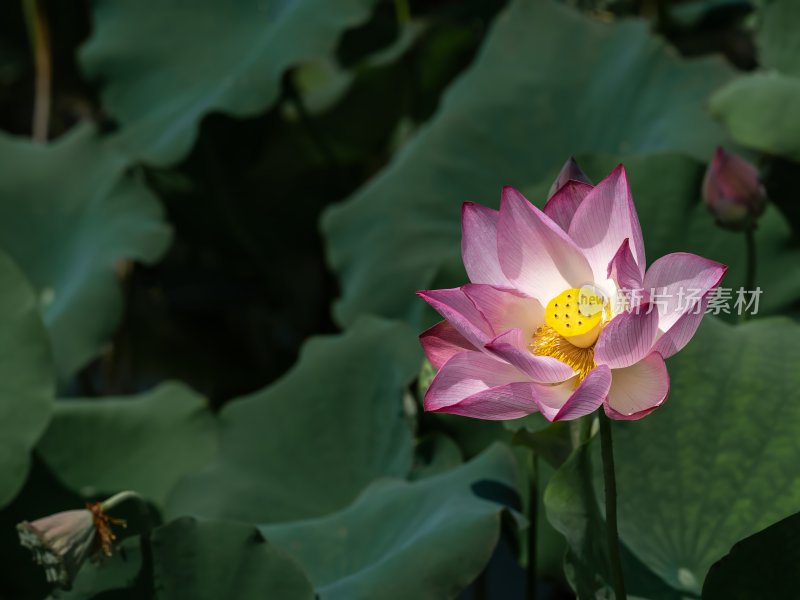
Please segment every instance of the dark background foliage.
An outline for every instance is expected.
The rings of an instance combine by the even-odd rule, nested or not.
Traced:
[[[213,565],[242,569],[236,598],[268,597],[278,579],[285,598],[347,598],[354,593],[332,565],[340,552],[333,533],[346,527],[367,550],[356,558],[359,589],[417,596],[405,573],[443,564],[418,582],[429,598],[523,598],[527,546],[513,510],[533,515],[539,546],[540,598],[588,597],[605,586],[605,555],[591,544],[605,525],[596,505],[590,447],[573,448],[564,428],[545,429],[536,419],[506,426],[419,414],[418,397],[426,377],[413,333],[429,320],[406,287],[458,284],[464,272],[453,264],[458,202],[472,200],[494,205],[496,198],[461,197],[512,182],[539,202],[566,153],[577,153],[595,181],[619,159],[627,161],[651,255],[687,249],[730,263],[732,278],[744,270],[740,239],[719,234],[698,202],[702,172],[716,142],[734,145],[757,163],[773,205],[759,229],[759,283],[768,287],[765,313],[783,315],[783,326],[754,324],[730,329],[718,322],[701,330],[696,350],[670,363],[674,389],[704,397],[705,407],[734,406],[727,422],[702,407],[666,409],[660,424],[619,429],[620,447],[632,457],[653,439],[670,449],[679,430],[685,457],[651,452],[664,477],[622,504],[625,561],[639,597],[729,597],[733,571],[764,543],[780,548],[797,528],[795,519],[751,535],[799,509],[791,442],[800,414],[791,407],[776,441],[765,436],[772,424],[751,417],[754,403],[776,393],[756,375],[743,377],[727,402],[698,384],[743,369],[783,347],[762,369],[783,382],[792,370],[798,297],[798,149],[741,134],[709,97],[730,79],[773,67],[763,59],[765,0],[565,0],[551,18],[565,33],[552,56],[521,56],[505,73],[482,64],[508,50],[490,36],[505,16],[533,10],[534,0],[436,0],[341,2],[365,16],[331,34],[333,51],[304,60],[281,55],[268,100],[254,110],[223,101],[198,112],[196,138],[183,130],[165,154],[129,141],[143,124],[123,106],[126,97],[152,63],[119,60],[161,43],[148,37],[153,4],[105,0],[42,0],[53,60],[48,162],[35,146],[13,146],[31,137],[37,74],[22,1],[0,5],[0,123],[9,147],[0,146],[0,202],[10,219],[0,245],[22,268],[0,270],[0,281],[35,291],[56,357],[53,390],[30,392],[33,399],[60,397],[50,417],[42,413],[25,443],[10,450],[25,458],[0,496],[0,599],[45,598],[49,586],[17,542],[14,525],[134,486],[146,496],[157,528],[152,536],[130,536],[110,564],[87,573],[69,598],[184,598],[186,588],[214,599]],[[541,96],[560,93],[560,80],[535,80],[544,63],[588,73],[586,89],[606,100],[618,84],[622,100],[649,85],[667,100],[642,122],[669,112],[674,132],[711,107],[733,136],[680,131],[670,140],[629,140],[564,142],[551,157],[550,138],[585,139],[589,125],[612,119],[614,101],[598,107],[596,115],[561,115],[539,141],[508,139],[524,156],[516,166],[488,150],[507,115],[493,98],[519,82]],[[735,501],[729,465],[748,461],[728,438],[732,431],[763,443],[764,455],[751,476],[753,505],[718,527],[725,533],[691,556],[673,556],[667,531],[675,506],[700,538],[713,528],[709,517]],[[137,208],[111,210],[127,228],[90,205],[76,234],[57,227],[60,193],[86,198],[119,183],[129,186]],[[86,288],[85,271],[95,273],[92,303],[76,301],[63,321],[47,309],[48,276]],[[698,480],[719,469],[718,494],[703,505],[698,489],[672,504],[670,493],[701,456],[719,457]],[[542,456],[541,489],[551,481],[536,518],[521,471],[526,444]],[[390,554],[397,575],[363,575],[378,555],[398,539],[413,545],[417,558]],[[779,502],[762,498],[756,484],[768,475],[790,487]],[[452,167],[475,175],[449,183],[454,198],[440,198],[440,175]],[[573,27],[598,39],[597,65],[570,35]],[[622,489],[634,488],[643,464],[621,461]],[[610,55],[617,62],[608,83],[588,80]],[[514,172],[529,159],[531,174],[520,181],[494,182]],[[219,36],[208,36],[207,45],[230,43],[220,6]],[[154,115],[171,98],[152,85]],[[622,42],[615,47],[598,28],[612,23]],[[705,57],[709,82],[685,65]],[[198,45],[175,23],[176,47]],[[298,45],[328,34],[297,28]],[[692,369],[709,355],[717,357],[701,376]],[[474,549],[448,559],[446,546]],[[692,440],[715,438],[724,440],[711,449]],[[124,22],[124,32],[106,25],[102,18]],[[453,512],[436,512],[437,502],[455,504]],[[623,28],[635,19],[650,33]],[[397,489],[370,483],[393,477]],[[430,522],[407,507],[427,507]],[[113,170],[113,183],[97,183]]]

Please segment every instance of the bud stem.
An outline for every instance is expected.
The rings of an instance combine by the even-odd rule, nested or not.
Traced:
[[[756,267],[756,254],[755,227],[750,227],[745,232],[746,258],[746,265],[745,288],[746,292],[751,292],[755,290]],[[748,315],[746,311],[742,311],[742,321],[748,320]]]

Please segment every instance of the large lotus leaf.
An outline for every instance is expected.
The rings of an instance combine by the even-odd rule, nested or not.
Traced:
[[[800,23],[800,4],[795,0],[765,0],[761,11],[757,37],[757,41],[759,52],[759,60],[762,65],[772,68],[789,75],[800,76],[800,38],[797,34]]]
[[[727,555],[712,566],[704,583],[702,596],[704,600],[749,600],[761,597],[779,599],[788,599],[800,597],[800,543],[800,513],[797,513],[755,534],[736,543]]]
[[[128,258],[148,262],[156,260],[166,248],[170,235],[159,203],[140,179],[126,172],[126,164],[101,143],[91,127],[81,127],[49,146],[38,145],[22,139],[0,136],[0,248],[8,252],[22,268],[38,292],[45,323],[50,333],[57,366],[61,377],[68,376],[96,355],[115,327],[122,308],[116,268]]]
[[[154,584],[159,600],[217,600],[221,598],[232,600],[250,600],[256,598],[268,598],[272,600],[311,600],[315,598],[313,589],[302,569],[285,552],[266,542],[256,527],[240,523],[207,521],[199,521],[189,518],[181,518],[155,530],[152,536]]]
[[[165,164],[177,162],[192,147],[200,119],[208,112],[219,111],[241,116],[254,115],[268,108],[279,96],[282,76],[288,67],[322,59],[330,54],[342,31],[363,21],[368,17],[375,0],[284,0],[269,2],[250,0],[227,2],[220,0],[163,0],[144,2],[137,0],[93,0],[93,34],[82,50],[82,64],[87,76],[101,82],[104,107],[121,125],[115,141],[125,153],[154,164]]]
[[[800,78],[785,75],[775,72],[761,72],[740,78],[729,84],[712,96],[710,106],[712,111],[726,126],[735,140],[742,144],[764,152],[784,156],[800,162],[800,117],[796,108],[800,103]]]
[[[613,429],[619,498],[620,535],[632,552],[673,587],[698,594],[710,566],[728,551],[733,543],[800,509],[800,446],[796,443],[800,422],[800,343],[800,325],[787,319],[756,320],[734,328],[708,317],[691,343],[668,363],[671,379],[670,398],[663,407],[641,421],[615,422]]]
[[[646,24],[630,20],[610,25],[592,20],[550,0],[535,2],[518,0],[499,16],[474,66],[449,90],[435,119],[398,155],[391,166],[343,205],[329,210],[323,221],[330,262],[340,276],[344,296],[335,309],[338,320],[347,324],[363,311],[414,320],[419,317],[423,305],[412,295],[415,290],[428,287],[448,262],[455,262],[459,248],[461,203],[467,200],[496,205],[502,185],[525,187],[538,182],[571,155],[594,152],[623,153],[677,149],[704,158],[724,135],[705,113],[706,97],[729,78],[729,69],[718,60],[685,61],[647,31]]]
[[[722,285],[733,290],[730,305],[730,313],[735,313],[736,290],[746,284],[746,249],[744,236],[740,233],[727,231],[716,226],[713,218],[699,198],[705,165],[687,157],[676,155],[652,155],[627,157],[582,157],[579,162],[584,169],[596,182],[621,161],[625,164],[643,231],[648,263],[670,252],[691,252],[726,264],[729,268]],[[791,245],[792,231],[780,210],[770,207],[760,220],[756,231],[757,263],[755,283],[763,290],[759,300],[759,312],[774,312],[792,305],[800,296],[800,249]],[[539,200],[544,199],[547,189],[541,184],[527,197]]]
[[[421,356],[414,333],[403,325],[370,318],[359,321],[343,335],[311,339],[305,346],[298,363],[286,376],[264,390],[226,405],[221,412],[221,438],[219,458],[200,474],[186,479],[178,488],[170,504],[170,514],[241,520],[262,523],[320,516],[345,506],[376,477],[405,477],[412,464],[412,437],[402,406],[403,391],[416,374]]]
[[[54,392],[55,374],[47,334],[41,321],[36,295],[16,265],[5,255],[0,253],[0,287],[4,291],[0,296],[0,413],[0,506],[7,504],[21,489],[30,465],[30,451],[45,428],[51,412]]]
[[[216,423],[204,399],[183,385],[168,383],[140,396],[81,400],[63,400],[57,403],[51,422],[37,446],[37,451],[47,465],[67,487],[85,496],[109,495],[127,489],[134,490],[162,506],[167,495],[180,477],[198,470],[213,458],[217,443]]]
[[[369,488],[352,504],[343,510],[324,517],[292,523],[267,525],[260,528],[267,540],[286,549],[304,568],[323,600],[364,600],[374,598],[385,600],[435,600],[453,598],[483,570],[499,539],[502,513],[507,506],[517,504],[515,462],[508,448],[498,444],[463,466],[416,482],[382,481]]]

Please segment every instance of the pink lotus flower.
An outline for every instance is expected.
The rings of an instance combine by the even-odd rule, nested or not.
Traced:
[[[456,288],[424,291],[417,293],[446,319],[419,336],[426,355],[438,372],[424,397],[425,410],[485,419],[515,419],[539,410],[550,421],[579,418],[602,406],[609,417],[616,419],[640,419],[662,404],[668,395],[669,379],[664,360],[682,349],[696,332],[711,293],[719,284],[728,267],[692,254],[678,252],[657,259],[646,272],[644,241],[624,168],[621,164],[597,186],[570,179],[553,194],[542,212],[511,187],[503,188],[500,211],[465,202],[462,212],[462,258],[471,283]],[[630,290],[626,301],[619,301],[620,290]]]

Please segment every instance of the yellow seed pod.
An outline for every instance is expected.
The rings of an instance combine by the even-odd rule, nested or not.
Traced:
[[[582,288],[569,288],[551,300],[546,307],[545,316],[545,322],[574,345],[580,347],[587,347],[592,345],[599,335],[605,302],[605,298],[589,285]]]

